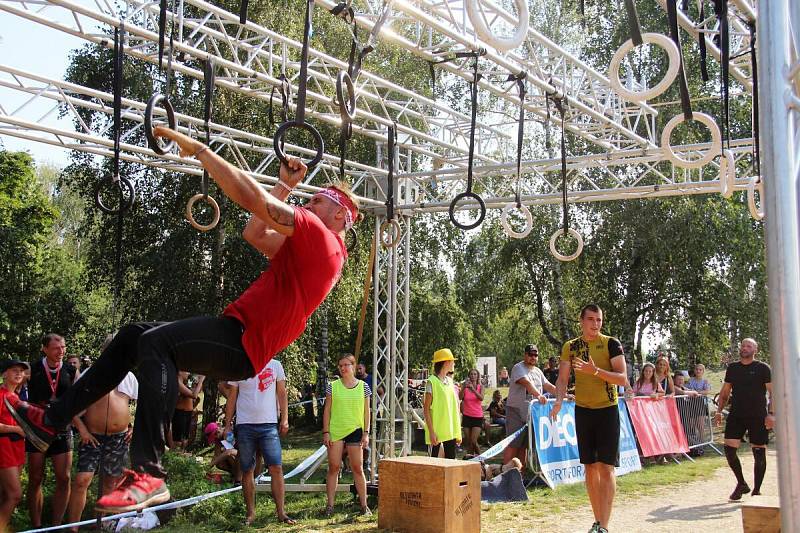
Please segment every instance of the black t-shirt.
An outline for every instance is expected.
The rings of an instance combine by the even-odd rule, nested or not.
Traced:
[[[488,409],[490,414],[492,413],[492,410],[495,410],[497,415],[505,416],[505,407],[501,400],[500,402],[492,401],[489,405]]]
[[[745,365],[740,362],[733,362],[728,366],[725,377],[723,382],[732,384],[732,395],[730,413],[738,417],[762,417],[767,415],[766,384],[771,382],[771,370],[769,365],[755,359],[751,364]]]
[[[52,371],[48,368],[49,377],[47,376],[41,360],[31,364],[31,377],[28,386],[28,396],[31,403],[41,405],[45,405],[49,404],[52,394],[51,382],[58,376],[55,397],[58,398],[71,386],[74,381],[76,370],[70,365],[62,363],[61,371]]]

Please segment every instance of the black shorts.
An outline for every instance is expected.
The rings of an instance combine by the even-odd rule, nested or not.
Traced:
[[[363,431],[360,427],[349,434],[345,436],[342,440],[343,440],[346,446],[360,445],[363,435]]]
[[[462,419],[461,424],[462,428],[482,428],[484,421],[483,417],[473,417],[465,415],[462,415]]]
[[[65,453],[69,453],[73,451],[73,439],[71,431],[59,434],[57,438],[53,441],[45,453],[45,457],[51,457]],[[27,453],[42,453],[26,439],[25,447]]]
[[[614,405],[606,408],[592,409],[575,406],[575,421],[580,460],[581,464],[593,464],[599,462],[614,466],[619,466],[619,450],[620,424],[618,407]]]
[[[755,417],[738,417],[734,415],[729,415],[727,419],[724,435],[724,439],[732,439],[741,440],[746,432],[747,432],[750,443],[757,445],[764,445],[768,444],[768,431],[765,425],[765,416]]]
[[[172,435],[173,441],[180,441],[187,440],[189,436],[191,421],[192,411],[176,410],[174,412],[171,426],[172,430]]]

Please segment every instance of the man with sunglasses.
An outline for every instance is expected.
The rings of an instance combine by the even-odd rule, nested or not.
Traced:
[[[252,215],[242,234],[246,241],[269,259],[269,267],[219,316],[190,318],[168,323],[144,322],[123,326],[96,362],[68,392],[45,409],[27,403],[12,395],[5,398],[5,404],[32,443],[42,452],[46,451],[59,431],[66,427],[72,417],[108,393],[134,368],[138,368],[140,390],[130,454],[132,466],[119,488],[97,501],[98,510],[115,513],[142,509],[169,500],[170,494],[164,479],[167,474],[160,462],[165,446],[162,423],[171,418],[177,402],[177,370],[183,370],[204,375],[212,379],[231,381],[247,380],[303,333],[308,318],[322,302],[339,279],[347,254],[344,239],[345,233],[360,217],[357,200],[345,183],[320,189],[303,208],[284,203],[289,194],[306,174],[306,166],[297,158],[280,165],[279,180],[269,193],[251,176],[228,163],[207,146],[181,133],[158,126],[154,133],[176,141],[183,157],[196,157],[226,195]]]
[[[509,379],[509,391],[506,403],[506,434],[511,435],[528,423],[530,402],[537,401],[543,404],[547,401],[544,392],[556,394],[556,387],[548,381],[538,366],[539,351],[536,345],[528,343],[525,347],[523,361],[516,363],[512,369]],[[526,465],[528,433],[524,431],[504,449],[503,463],[507,464],[515,457]]]

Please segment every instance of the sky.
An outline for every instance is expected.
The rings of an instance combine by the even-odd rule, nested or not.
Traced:
[[[62,80],[68,63],[70,51],[79,47],[87,41],[7,13],[0,13],[0,64],[54,79]],[[61,167],[68,165],[68,151],[48,144],[27,141],[3,134],[0,124],[0,141],[5,149],[16,151],[28,151],[34,158],[37,163],[51,163]],[[21,105],[30,97],[26,94],[0,87],[0,106],[10,113]],[[52,105],[36,105],[32,104],[25,109],[20,117],[29,120],[37,119],[46,113]],[[74,129],[69,118],[59,120],[54,113],[45,120],[47,125],[70,130]],[[47,17],[55,20],[64,19],[65,10],[51,8],[45,11]],[[0,73],[0,78],[7,82],[11,79],[8,74]]]

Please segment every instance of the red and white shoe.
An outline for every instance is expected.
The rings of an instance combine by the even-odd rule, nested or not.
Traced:
[[[44,414],[44,410],[40,407],[21,400],[17,395],[12,393],[5,396],[5,405],[9,413],[23,430],[30,443],[42,453],[45,453],[56,436],[55,428],[48,425],[45,421]]]
[[[167,502],[170,498],[170,493],[164,480],[151,475],[130,470],[125,470],[122,481],[115,490],[99,499],[95,507],[96,511],[104,513],[118,513],[130,511],[138,511],[147,507]]]

